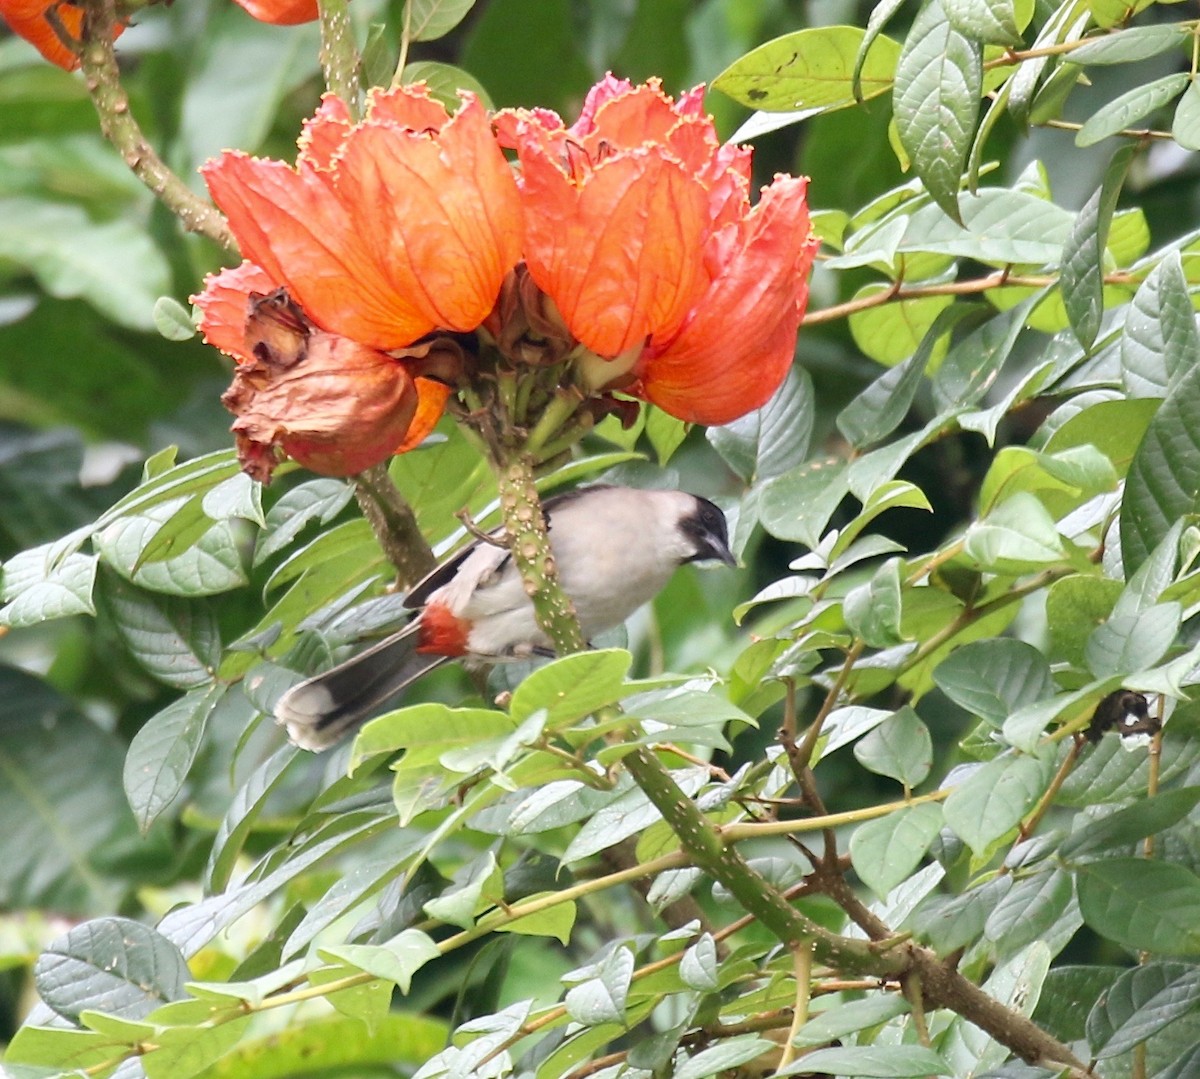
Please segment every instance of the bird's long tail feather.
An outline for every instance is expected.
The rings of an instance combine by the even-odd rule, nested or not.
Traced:
[[[286,727],[289,739],[302,748],[318,752],[327,749],[367,719],[374,710],[422,674],[445,661],[445,656],[416,653],[417,626],[413,624],[327,671],[298,684],[283,695],[275,706],[276,721]]]

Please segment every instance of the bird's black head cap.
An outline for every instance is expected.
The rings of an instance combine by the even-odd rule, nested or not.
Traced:
[[[734,567],[738,563],[729,546],[727,522],[723,510],[708,500],[695,495],[695,510],[680,521],[681,531],[693,541],[695,552],[686,558],[685,562],[716,559]]]

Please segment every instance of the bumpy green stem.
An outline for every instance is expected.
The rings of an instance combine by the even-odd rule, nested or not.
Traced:
[[[237,245],[221,213],[191,190],[165,163],[146,139],[132,113],[128,97],[122,85],[113,45],[113,34],[117,21],[114,0],[87,0],[80,61],[86,87],[97,111],[102,134],[119,152],[130,169],[181,222],[186,229],[206,236],[224,248],[236,251]]]
[[[320,58],[327,87],[347,105],[352,117],[357,118],[359,114],[361,93],[360,60],[349,17],[348,0],[319,0],[322,39]]]
[[[395,566],[400,583],[410,586],[430,572],[436,564],[432,551],[421,533],[412,509],[393,483],[385,465],[379,464],[355,476],[355,493],[359,504],[390,562]]]
[[[558,584],[556,567],[549,541],[545,519],[534,480],[533,459],[524,453],[516,453],[505,463],[498,466],[501,514],[514,561],[520,572],[540,625],[560,656],[583,650],[586,646],[574,606]]]

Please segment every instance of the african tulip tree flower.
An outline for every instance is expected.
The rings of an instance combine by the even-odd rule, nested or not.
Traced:
[[[434,330],[473,332],[492,309],[504,277],[520,258],[520,220],[516,184],[480,102],[468,93],[453,118],[421,85],[370,94],[365,119],[352,124],[342,101],[328,94],[305,128],[296,167],[229,151],[202,168],[214,201],[225,213],[243,255],[282,287],[318,327],[381,350],[401,349]]]
[[[656,80],[637,87],[609,76],[590,91],[579,119],[569,128],[549,110],[511,110],[496,116],[501,140],[516,150],[520,164],[525,263],[534,282],[553,299],[572,334],[598,359],[587,366],[593,389],[611,385],[651,401],[681,419],[708,424],[726,423],[766,402],[791,365],[796,334],[807,300],[807,283],[817,245],[810,231],[805,180],[778,175],[755,207],[750,207],[750,150],[719,142],[711,118],[704,114],[699,87],[673,100],[662,93]]]
[[[60,31],[76,42],[80,40],[83,24],[83,8],[63,0],[0,0],[0,16],[16,34],[33,44],[45,59],[69,71],[79,67],[79,59],[75,53],[63,40]],[[114,32],[114,38],[125,29],[119,25]],[[55,27],[53,19],[60,25]]]
[[[234,0],[256,20],[279,25],[290,25],[312,21],[318,18],[319,14],[316,0]]]

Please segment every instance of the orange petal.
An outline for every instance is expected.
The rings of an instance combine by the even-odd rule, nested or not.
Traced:
[[[434,430],[444,411],[445,404],[452,392],[450,387],[436,380],[418,377],[414,381],[418,399],[415,413],[409,425],[406,437],[394,450],[396,454],[407,452],[420,444]]]
[[[58,32],[46,18],[46,13],[54,8],[58,19],[69,38],[79,42],[82,32],[83,10],[74,4],[55,0],[0,0],[0,17],[14,33],[33,44],[45,59],[69,72],[80,66],[78,57],[59,36]],[[119,25],[114,30],[114,40],[123,32],[124,27]]]
[[[651,148],[620,154],[602,162],[578,184],[572,183],[542,147],[527,138],[519,148],[523,168],[522,197],[525,210],[526,262],[535,281],[555,302],[575,336],[598,355],[612,357],[653,335],[674,333],[702,288],[701,251],[708,232],[708,192],[675,161]]]
[[[298,24],[315,20],[319,14],[316,0],[234,0],[254,18],[260,21],[280,25]]]
[[[737,244],[729,244],[731,228],[710,246],[722,260],[715,278],[678,335],[670,342],[659,342],[648,349],[639,368],[638,394],[686,422],[725,424],[764,404],[779,386],[791,365],[800,319],[807,303],[808,279],[818,244],[811,234],[805,196],[807,180],[778,176],[745,222]]]
[[[352,126],[349,110],[344,102],[333,93],[325,93],[315,114],[304,122],[299,144],[298,165],[319,169],[329,169],[334,154],[340,149]]]
[[[424,83],[416,83],[385,90],[376,88],[368,93],[366,119],[372,121],[385,121],[412,131],[440,131],[451,119],[444,105],[430,96],[429,87]]]
[[[278,285],[259,266],[247,261],[236,267],[206,276],[204,292],[189,298],[201,311],[200,329],[205,341],[241,362],[246,362],[252,359],[246,347],[246,324],[251,293],[264,295],[273,291]]]
[[[256,159],[234,151],[205,165],[202,169],[215,202],[224,211],[244,255],[261,266],[272,279],[284,285],[315,323],[327,330],[381,349],[403,347],[434,328],[435,323],[406,296],[400,294],[370,251],[371,237],[364,236],[334,192],[310,169],[297,173],[283,163]]]
[[[465,332],[475,329],[492,309],[504,277],[521,257],[521,210],[512,171],[493,137],[483,106],[472,96],[439,133],[413,132],[370,119],[348,138],[335,170],[338,194],[349,212],[352,232],[364,255],[386,279],[394,295],[411,305],[429,330],[435,327]]]

